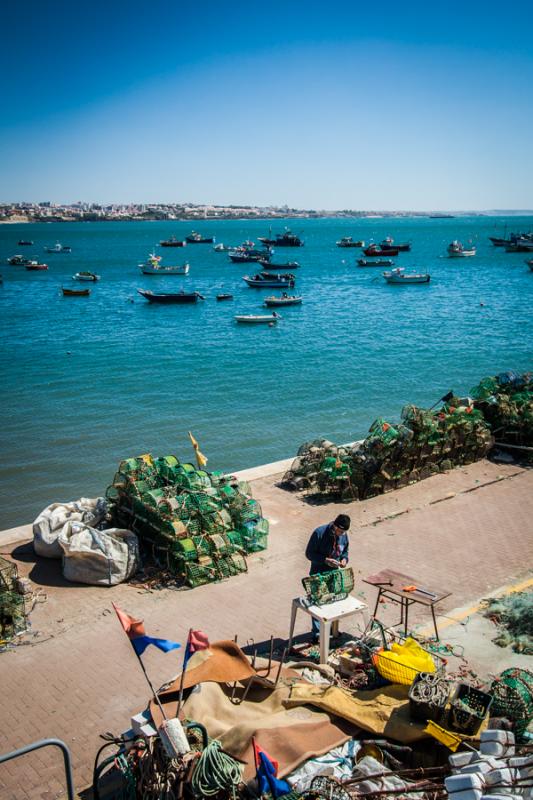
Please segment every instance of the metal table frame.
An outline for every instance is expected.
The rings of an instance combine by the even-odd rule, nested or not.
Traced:
[[[413,577],[384,568],[382,572],[364,579],[364,583],[375,586],[378,590],[373,617],[377,619],[379,604],[383,598],[400,605],[400,621],[397,625],[403,625],[406,636],[408,629],[409,607],[414,604],[419,604],[430,608],[436,638],[439,642],[439,637],[435,613],[435,606],[452,593],[439,590],[431,591],[426,588],[422,589],[423,584]],[[418,589],[411,592],[406,592],[401,588],[407,585],[416,585]]]

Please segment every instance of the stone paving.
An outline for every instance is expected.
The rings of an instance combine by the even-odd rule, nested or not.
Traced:
[[[148,634],[184,641],[190,626],[204,630],[213,641],[238,635],[241,642],[287,636],[291,599],[301,593],[301,579],[309,570],[303,553],[312,528],[333,518],[340,510],[352,516],[350,562],[357,576],[355,589],[372,607],[376,591],[362,583],[362,578],[387,566],[412,575],[427,585],[445,586],[452,594],[438,610],[444,615],[528,574],[533,560],[533,470],[482,461],[364,503],[315,505],[275,487],[280,476],[266,475],[253,481],[253,490],[272,526],[268,551],[249,558],[249,572],[221,583],[183,591],[168,590],[151,591],[129,584],[107,589],[69,585],[61,577],[59,562],[37,560],[27,542],[29,528],[0,534],[0,551],[14,558],[22,575],[28,575],[41,595],[31,615],[32,632],[21,645],[0,655],[0,685],[2,689],[0,752],[5,752],[43,737],[63,738],[73,754],[75,781],[78,791],[90,784],[93,760],[103,731],[120,732],[128,728],[130,715],[143,708],[148,698],[148,690],[130,646],[112,611],[111,601],[144,619]],[[53,800],[63,793],[61,756],[47,749],[0,767],[0,796],[5,800]],[[149,648],[143,659],[156,686],[178,673],[182,656]],[[308,626],[308,618],[301,616],[296,633],[303,633]],[[412,623],[427,621],[425,617],[413,614]]]

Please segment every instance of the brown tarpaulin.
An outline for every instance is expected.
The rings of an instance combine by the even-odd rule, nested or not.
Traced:
[[[325,753],[348,740],[358,731],[353,725],[341,719],[331,719],[329,715],[304,705],[288,710],[283,703],[288,700],[291,686],[296,680],[301,683],[301,675],[289,668],[283,668],[278,686],[275,690],[266,678],[259,678],[245,655],[233,641],[221,641],[210,645],[209,649],[194,654],[185,673],[184,688],[200,687],[189,695],[180,712],[180,718],[198,721],[205,726],[210,737],[219,739],[226,751],[246,762],[245,779],[249,781],[255,774],[251,737],[274,758],[279,761],[281,776],[289,773],[305,760]],[[166,689],[158,694],[168,719],[176,715],[181,675]],[[234,682],[245,683],[252,677],[264,685],[253,685],[244,703],[233,704],[230,699]],[[157,703],[152,700],[150,710],[155,724],[158,728],[163,718]],[[275,680],[278,664],[274,662],[270,674],[271,683]],[[234,698],[239,699],[245,689],[239,685]]]
[[[279,761],[279,777],[289,773],[306,760],[323,754],[351,738],[358,730],[354,725],[304,704],[288,710],[284,704],[288,699],[293,678],[284,676],[273,690],[254,686],[249,692],[245,701],[237,705],[230,701],[231,686],[206,682],[190,694],[183,707],[184,714],[188,719],[200,721],[206,728],[210,736],[220,740],[224,749],[234,756],[246,762],[244,776],[246,781],[255,776],[252,737],[273,758]],[[237,698],[244,692],[243,688],[239,688],[236,693]]]

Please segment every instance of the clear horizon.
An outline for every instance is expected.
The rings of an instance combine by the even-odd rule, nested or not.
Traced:
[[[65,197],[105,203],[170,203],[180,196],[195,204],[279,206],[325,210],[370,209],[405,211],[528,209],[533,206],[533,156],[530,140],[533,118],[533,50],[529,44],[533,7],[523,2],[508,4],[504,17],[495,5],[454,1],[439,9],[417,2],[401,8],[388,1],[376,9],[340,2],[324,16],[324,6],[314,1],[286,3],[229,2],[225,5],[206,0],[200,16],[192,4],[117,2],[80,7],[58,0],[44,5],[32,0],[23,7],[6,7],[2,30],[3,122],[0,128],[0,185],[9,202],[66,202]]]

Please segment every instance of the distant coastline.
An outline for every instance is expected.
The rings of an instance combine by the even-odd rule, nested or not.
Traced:
[[[107,205],[91,203],[59,204],[47,203],[0,203],[0,224],[15,224],[59,222],[135,222],[144,221],[195,222],[223,220],[259,220],[274,221],[278,219],[359,219],[386,218],[416,218],[449,219],[457,217],[524,216],[533,216],[533,210],[435,211],[354,210],[348,209],[333,211],[272,206],[268,207],[252,206],[225,206],[178,204],[115,204]]]

